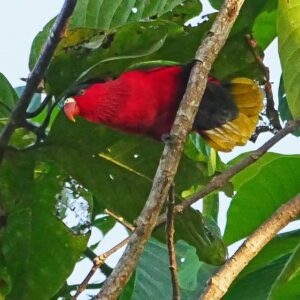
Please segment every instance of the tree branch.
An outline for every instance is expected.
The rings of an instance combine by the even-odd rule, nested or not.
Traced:
[[[44,109],[51,101],[53,96],[51,95],[47,95],[43,101],[40,105],[35,111],[31,112],[26,112],[26,118],[32,118],[36,116],[41,113]]]
[[[43,50],[34,68],[29,76],[24,90],[16,106],[12,112],[9,121],[3,129],[0,136],[0,162],[2,161],[5,150],[14,131],[18,126],[24,120],[26,115],[26,111],[35,92],[40,82],[42,81],[44,74],[48,67],[58,44],[63,37],[65,31],[67,26],[67,23],[72,14],[76,4],[77,0],[65,0],[64,4],[59,15],[58,15],[50,33],[47,40]]]
[[[71,299],[76,300],[78,297],[87,287],[91,278],[96,272],[105,262],[106,259],[117,251],[124,246],[128,242],[129,238],[130,237],[127,237],[111,249],[100,255],[95,257],[93,260],[94,265],[80,285],[78,287],[75,294]]]
[[[176,254],[174,244],[174,217],[173,210],[175,202],[174,189],[174,183],[173,183],[170,188],[168,200],[167,211],[166,232],[168,248],[169,256],[170,269],[172,282],[173,292],[173,300],[180,300],[180,293],[178,281],[177,271]]]
[[[139,257],[156,224],[157,219],[177,170],[180,159],[186,138],[187,132],[191,130],[193,122],[205,89],[208,74],[213,63],[224,44],[237,17],[244,0],[226,0],[215,21],[210,31],[197,51],[196,56],[197,61],[192,70],[185,94],[182,100],[173,125],[170,135],[170,141],[166,143],[156,174],[154,178],[152,188],[147,201],[136,223],[136,229],[130,238],[124,253],[111,275],[106,281],[96,299],[116,299],[129,279],[136,266]]]
[[[123,217],[118,215],[111,211],[107,209],[105,209],[104,212],[108,215],[115,219],[115,220],[121,224],[130,231],[133,232],[135,229],[135,227],[124,219]]]
[[[277,131],[282,129],[282,127],[280,123],[278,112],[275,108],[274,98],[273,97],[272,86],[270,82],[270,73],[269,68],[265,65],[263,61],[263,57],[261,57],[257,43],[255,39],[249,34],[246,37],[249,46],[251,50],[256,61],[263,72],[265,79],[265,92],[267,101],[266,114],[266,115],[270,122],[273,127],[273,133],[276,133]]]
[[[300,118],[289,122],[285,128],[280,131],[269,140],[263,145],[255,151],[235,165],[226,170],[219,175],[212,178],[212,180],[199,192],[187,200],[179,204],[174,207],[174,213],[177,214],[182,212],[186,208],[190,206],[197,201],[202,198],[214,191],[222,187],[235,175],[239,172],[255,162],[260,158],[273,146],[279,141],[287,135],[291,133],[300,128]],[[166,214],[162,214],[158,219],[157,226],[158,226],[166,222]]]
[[[273,214],[271,218],[261,225],[242,245],[238,250],[226,263],[211,279],[206,289],[199,299],[201,300],[218,300],[225,294],[233,281],[238,275],[247,265],[261,250],[276,234],[280,230],[300,214],[300,193],[297,196],[283,205]]]

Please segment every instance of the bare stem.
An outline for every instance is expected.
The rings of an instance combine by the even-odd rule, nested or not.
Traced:
[[[210,31],[207,36],[203,41],[196,54],[196,62],[192,70],[185,94],[180,104],[170,135],[170,141],[166,143],[153,183],[148,199],[136,223],[136,228],[130,238],[124,253],[114,270],[106,281],[96,299],[116,299],[119,295],[122,289],[126,284],[136,267],[138,259],[142,251],[156,224],[158,216],[164,203],[171,185],[174,179],[182,153],[187,134],[191,130],[193,122],[201,100],[205,90],[208,74],[213,63],[223,46],[238,15],[244,0],[226,0],[214,22]]]
[[[249,34],[245,36],[256,61],[260,67],[264,74],[265,80],[265,92],[267,100],[266,114],[269,120],[275,131],[276,132],[282,129],[282,127],[280,123],[278,112],[275,108],[274,98],[273,97],[272,86],[270,82],[270,73],[269,68],[265,65],[263,61],[263,57],[260,55],[258,46],[256,40]]]
[[[24,120],[26,116],[26,111],[35,92],[38,86],[43,79],[44,74],[48,67],[58,44],[63,37],[65,31],[67,26],[68,21],[72,14],[74,10],[77,0],[65,0],[64,4],[59,15],[58,15],[50,33],[47,40],[43,50],[34,68],[30,74],[26,83],[25,88],[16,106],[12,112],[9,121],[3,129],[0,136],[0,162],[2,161],[4,154],[10,139],[14,131]]]
[[[95,257],[93,260],[94,265],[90,271],[82,282],[78,287],[76,293],[73,297],[74,300],[78,299],[77,298],[87,287],[91,278],[101,266],[105,263],[106,259],[117,251],[124,246],[128,242],[129,238],[128,236],[127,238],[123,240],[111,249],[100,255]]]
[[[178,281],[177,271],[176,254],[174,244],[174,217],[173,210],[175,202],[174,189],[174,184],[172,184],[170,188],[168,200],[167,211],[166,231],[169,257],[170,268],[173,291],[173,300],[180,300],[180,293]]]
[[[280,230],[300,214],[300,193],[297,196],[283,205],[264,223],[251,235],[247,239],[238,250],[226,263],[211,279],[203,294],[201,295],[200,300],[218,300],[225,294],[233,281],[238,275],[247,265],[278,232]]]
[[[107,209],[105,209],[104,212],[108,215],[115,219],[115,220],[121,224],[130,231],[133,232],[135,229],[135,227],[124,219],[123,217],[118,215],[111,211]]]

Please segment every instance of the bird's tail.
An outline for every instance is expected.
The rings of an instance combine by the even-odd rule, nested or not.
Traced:
[[[255,130],[259,118],[259,114],[263,107],[263,99],[264,97],[262,91],[256,83],[250,79],[246,78],[234,78],[228,86],[229,91],[233,98],[238,109],[238,114],[236,118],[216,128],[206,130],[201,132],[202,135],[210,145],[217,150],[227,152],[232,150],[236,145],[245,145]]]

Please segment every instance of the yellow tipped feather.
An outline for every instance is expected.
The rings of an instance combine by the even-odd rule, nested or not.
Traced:
[[[237,118],[219,127],[203,132],[203,136],[211,146],[217,150],[227,152],[231,151],[234,147],[238,145],[240,146],[245,145],[255,130],[259,118],[259,114],[263,107],[263,99],[264,97],[262,91],[256,83],[250,79],[246,78],[236,78],[231,81],[231,89],[230,91],[236,103],[239,113]]]

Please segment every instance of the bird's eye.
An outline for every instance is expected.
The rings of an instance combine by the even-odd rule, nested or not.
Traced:
[[[85,94],[85,90],[84,89],[80,89],[78,93],[78,95],[82,96],[83,95]]]

